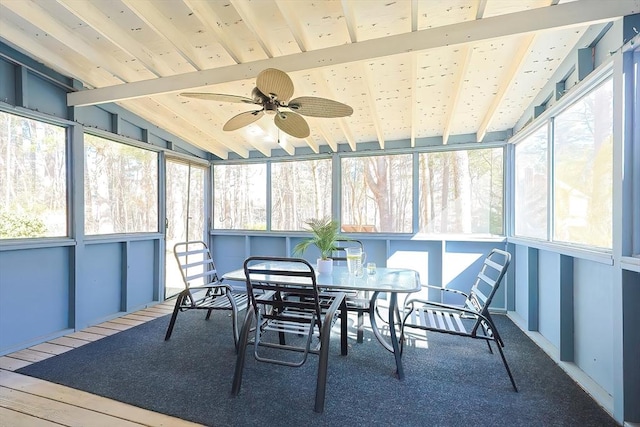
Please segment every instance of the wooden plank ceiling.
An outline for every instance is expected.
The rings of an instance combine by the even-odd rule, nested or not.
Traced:
[[[255,150],[269,157],[274,149],[283,148],[292,155],[296,147],[309,147],[316,152],[326,144],[334,151],[342,143],[356,151],[359,143],[376,141],[382,149],[389,141],[441,137],[444,144],[454,135],[474,134],[480,142],[488,132],[511,130],[534,98],[590,26],[610,21],[638,7],[638,0],[599,1],[517,0],[219,0],[0,0],[0,38],[58,72],[81,81],[87,89],[69,95],[68,105],[81,106],[115,102],[169,132],[221,158],[246,157]],[[269,66],[288,72],[295,85],[294,97],[306,95],[334,99],[354,107],[352,116],[337,119],[307,118],[312,135],[302,140],[278,132],[269,115],[251,125],[228,133],[221,129],[230,117],[258,106],[185,98],[178,94],[185,91],[204,91],[250,97],[258,73]]]

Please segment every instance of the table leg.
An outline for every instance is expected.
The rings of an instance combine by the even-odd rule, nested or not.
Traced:
[[[389,323],[391,343],[390,345],[381,334],[377,325],[375,306],[379,292],[374,292],[370,302],[370,311],[369,309],[370,320],[374,334],[382,346],[389,351],[393,353],[395,358],[398,378],[403,380],[404,374],[401,359],[401,353],[399,349],[399,343],[395,328],[395,323],[396,315],[399,314],[397,304],[397,293],[390,293],[389,316]]]
[[[399,344],[396,333],[395,328],[395,320],[397,308],[397,293],[393,292],[391,294],[389,312],[389,323],[391,340],[393,348],[393,352],[395,357],[398,378],[401,380],[404,378],[403,366],[402,365],[401,354],[399,348]]]

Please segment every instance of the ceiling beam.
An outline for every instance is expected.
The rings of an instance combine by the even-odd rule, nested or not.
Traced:
[[[535,35],[527,35],[521,43],[517,51],[511,60],[511,66],[506,72],[501,79],[502,83],[498,89],[488,110],[476,133],[476,138],[477,142],[481,142],[484,138],[490,125],[496,114],[498,108],[502,102],[508,90],[516,79],[518,73],[522,67],[527,56],[536,37]]]
[[[242,61],[239,55],[239,50],[234,41],[230,39],[224,31],[219,25],[222,21],[217,15],[208,2],[204,1],[190,0],[182,0],[194,14],[216,38],[216,40],[233,60],[235,63],[241,63]]]
[[[417,67],[418,69],[417,60],[417,54],[413,53],[415,54],[411,54],[410,66],[411,68],[411,101],[411,120],[410,125],[411,129],[410,138],[410,146],[415,148],[416,130],[418,119],[418,113],[417,115],[418,107],[417,108],[418,100],[418,96],[417,94],[418,90]]]
[[[172,21],[159,11],[153,2],[149,0],[120,0],[160,37],[172,45],[181,56],[196,70],[201,70],[205,68],[203,63],[199,61],[193,47],[179,29],[174,25]]]
[[[133,58],[141,64],[149,71],[159,77],[165,76],[174,75],[175,71],[166,63],[155,59],[157,56],[125,31],[111,19],[103,13],[100,9],[89,2],[82,2],[67,0],[57,0],[58,3],[75,16],[86,23],[97,33],[102,37]]]
[[[447,144],[454,118],[456,110],[464,84],[465,77],[467,73],[473,50],[472,46],[464,46],[460,51],[459,56],[462,60],[458,67],[458,69],[454,83],[454,89],[453,93],[447,114],[442,137],[442,143]]]
[[[68,106],[90,105],[189,89],[227,82],[255,78],[260,71],[270,67],[289,72],[331,66],[398,54],[477,42],[502,37],[600,22],[640,12],[640,0],[621,0],[613,2],[603,2],[599,0],[582,0],[549,7],[545,7],[423,30],[305,52],[228,66],[103,88],[68,93]],[[277,1],[282,12],[288,8]],[[300,45],[300,34],[293,34]],[[291,26],[291,18],[284,17]]]
[[[306,52],[307,43],[302,26],[301,20],[297,18],[289,3],[281,0],[275,0],[275,2],[300,50],[302,52]],[[283,70],[286,71],[294,71],[292,70]],[[263,68],[269,68],[268,66]],[[276,66],[271,68],[277,68]]]
[[[333,137],[330,132],[328,132],[323,124],[318,123],[318,121],[315,121],[315,123],[314,127],[321,135],[334,153],[338,151],[338,147],[337,143]]]
[[[242,20],[252,33],[268,58],[273,58],[274,47],[269,46],[269,27],[260,22],[260,20],[252,9],[247,0],[231,0],[231,3]]]
[[[319,96],[323,96],[331,99],[335,99],[333,91],[327,83],[328,80],[325,76],[323,70],[316,70],[311,72],[311,74],[317,84]],[[336,118],[337,122],[345,137],[349,145],[354,152],[356,149],[356,143],[349,128],[348,122],[343,118]],[[322,121],[327,119],[319,118],[315,121]]]
[[[16,14],[20,16],[28,16],[31,24],[38,27],[47,33],[47,35],[67,46],[91,62],[111,73],[123,82],[140,81],[140,76],[136,71],[128,67],[123,65],[109,55],[103,55],[102,52],[97,51],[80,37],[77,32],[73,32],[69,28],[58,21],[52,20],[50,14],[41,7],[33,2],[21,1],[2,2],[3,7],[8,8]],[[117,85],[114,87],[123,87]]]
[[[342,7],[345,23],[346,24],[351,43],[357,43],[357,33],[356,28],[355,15],[352,4],[350,0],[341,0]]]
[[[366,95],[365,95],[369,108],[370,113],[370,117],[373,122],[380,148],[380,149],[384,149],[385,145],[384,135],[381,127],[381,123],[378,115],[374,97],[371,90],[366,90]],[[371,73],[368,68],[368,64],[361,64],[362,76],[365,87],[371,89],[372,85]],[[351,149],[355,151],[355,147]]]

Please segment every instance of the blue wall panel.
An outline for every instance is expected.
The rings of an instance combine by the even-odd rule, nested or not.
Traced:
[[[259,255],[266,256],[280,256],[284,257],[288,256],[286,245],[286,238],[282,237],[250,237],[250,255],[255,256]]]
[[[76,121],[77,121],[87,127],[92,127],[106,131],[112,131],[112,114],[99,107],[93,106],[89,107],[76,108]]]
[[[211,247],[210,247],[214,261],[219,272],[223,274],[226,272],[241,268],[246,257],[245,244],[246,240],[245,236],[214,236],[212,238]]]
[[[560,329],[559,331],[560,320],[560,254],[547,251],[540,250],[539,255],[539,305],[540,309],[538,330],[546,339],[559,349],[560,347]]]
[[[434,273],[440,271],[440,266],[442,262],[442,242],[413,240],[415,241],[391,241],[389,245],[389,251],[387,263],[387,267],[402,268],[410,268],[418,271],[420,278],[422,284],[440,285],[441,279],[439,275],[434,276]]]
[[[109,243],[107,244],[93,244],[86,246],[84,259],[85,263],[82,269],[81,279],[77,286],[78,313],[80,325],[91,324],[113,315],[121,311],[122,281],[122,243]]]
[[[8,103],[12,105],[16,105],[16,99],[15,94],[16,88],[15,84],[16,74],[16,67],[15,65],[4,60],[0,57],[0,74],[2,77],[0,80],[0,100]]]
[[[69,255],[70,247],[49,248],[7,251],[0,251],[0,352],[6,352],[15,347],[69,328]]]
[[[68,114],[68,109],[66,103],[66,90],[58,86],[52,84],[35,75],[28,73],[26,107],[35,110],[42,112],[46,112],[55,116],[63,118],[67,118]]]
[[[376,263],[377,266],[382,267],[387,266],[387,250],[386,241],[382,240],[369,240],[361,239],[354,237],[356,239],[362,241],[365,254],[366,254],[366,258],[365,262],[371,262]]]
[[[525,320],[529,318],[528,303],[528,279],[529,275],[528,252],[528,247],[526,246],[517,245],[515,255],[517,262],[515,265],[516,270],[515,273],[515,285],[516,299],[515,310],[520,317]]]
[[[127,280],[128,284],[127,291],[127,310],[131,310],[153,301],[154,277],[154,241],[134,241],[129,244],[127,271]]]
[[[126,136],[139,141],[142,141],[142,135],[143,133],[141,128],[126,120],[120,120],[120,125],[119,134]]]
[[[613,393],[613,333],[613,317],[612,313],[613,305],[613,267],[587,260],[574,259],[574,295],[575,363],[586,373],[595,380],[609,393]]]

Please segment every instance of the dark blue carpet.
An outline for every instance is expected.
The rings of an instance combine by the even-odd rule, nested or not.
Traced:
[[[383,349],[370,333],[365,332],[365,342],[361,345],[350,339],[349,356],[340,357],[338,328],[333,333],[325,411],[322,415],[313,412],[317,359],[313,354],[302,368],[290,368],[255,362],[249,349],[240,396],[230,397],[235,357],[229,317],[216,312],[208,322],[202,312],[180,313],[171,341],[163,341],[169,318],[166,316],[21,369],[18,372],[188,420],[214,426],[288,425],[473,426],[616,426],[615,422],[541,350],[505,316],[494,316],[506,344],[505,352],[521,392],[514,393],[498,354],[489,354],[485,342],[438,334],[429,334],[428,348],[406,347],[403,359],[406,378],[401,382],[394,377],[395,366],[392,354]]]

